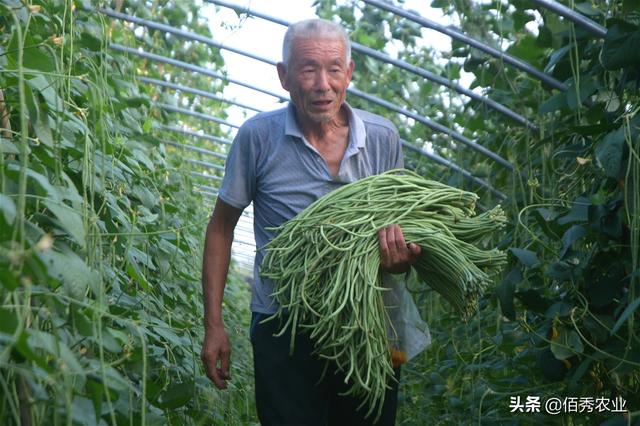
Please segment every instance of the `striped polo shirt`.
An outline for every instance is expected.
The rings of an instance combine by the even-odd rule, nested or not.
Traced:
[[[254,217],[254,232],[257,250],[254,266],[254,278],[252,292],[251,311],[270,314],[277,310],[277,305],[270,296],[273,291],[273,281],[260,277],[259,269],[265,253],[260,250],[275,234],[266,228],[278,226],[293,217],[321,196],[343,185],[390,169],[404,167],[398,131],[390,121],[377,115],[353,108],[345,103],[349,122],[349,139],[337,176],[332,177],[325,161],[319,153],[305,138],[296,122],[294,106],[291,102],[287,107],[273,111],[260,113],[246,121],[239,130],[232,144],[225,166],[225,173],[218,196],[227,204],[242,210],[253,201]]]

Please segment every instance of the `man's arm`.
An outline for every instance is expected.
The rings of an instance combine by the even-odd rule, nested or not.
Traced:
[[[210,221],[206,230],[203,260],[202,282],[204,299],[204,322],[205,334],[201,356],[207,375],[219,389],[225,389],[230,376],[229,372],[231,348],[222,317],[222,302],[226,278],[230,261],[234,229],[243,210],[233,207],[218,198]]]

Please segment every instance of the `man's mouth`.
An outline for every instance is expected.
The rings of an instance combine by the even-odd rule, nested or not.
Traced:
[[[316,100],[318,101],[314,101],[311,103],[315,106],[326,106],[331,104],[332,102],[332,100]]]

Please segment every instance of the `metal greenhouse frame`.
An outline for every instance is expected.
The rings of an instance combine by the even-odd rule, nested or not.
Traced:
[[[458,29],[441,25],[417,14],[379,0],[361,0],[364,4],[375,7],[416,23],[425,28],[437,31],[451,38],[494,57],[540,81],[549,87],[561,91],[567,91],[567,85],[537,69],[525,61],[468,36]],[[357,43],[352,43],[352,50],[411,73],[468,97],[504,115],[519,124],[535,131],[537,127],[533,122],[496,101],[467,89],[452,81],[419,67],[391,57],[387,54]],[[445,134],[455,141],[471,148],[509,170],[514,172],[514,166],[495,152],[487,149],[454,130],[394,103],[350,86],[348,93],[393,112],[414,120],[436,132]],[[275,65],[276,61],[265,58],[253,53],[225,45],[207,37],[167,25],[103,8],[95,8],[100,12],[109,17],[154,29],[219,49],[223,49],[269,65]],[[164,63],[219,80],[223,80],[272,97],[282,102],[289,100],[281,95],[208,69],[164,56],[112,43],[108,46],[114,50],[143,58],[151,61]],[[140,82],[230,104],[256,113],[262,111],[254,106],[227,99],[203,90],[143,76],[135,76]],[[460,174],[475,184],[485,188],[500,199],[507,199],[506,195],[494,188],[487,182],[445,158],[403,140],[403,146],[428,158]],[[534,4],[548,9],[600,37],[606,36],[606,28],[552,0],[533,0]],[[156,107],[168,112],[187,115],[235,129],[239,126],[217,117],[167,104],[157,102]],[[204,0],[209,3],[287,27],[290,22],[220,0]],[[226,145],[231,144],[228,140],[179,127],[163,126],[158,129]],[[164,144],[206,156],[224,159],[226,155],[203,148],[162,139]],[[188,164],[224,172],[224,167],[207,161],[192,159],[185,159]],[[215,187],[198,184],[197,188],[205,195],[214,197],[218,194]],[[219,176],[192,171],[191,175],[198,178],[219,181]]]
[[[513,170],[513,165],[495,153],[470,140],[458,132],[427,118],[398,106],[375,96],[365,93],[354,88],[349,88],[347,92],[380,106],[384,107],[421,123],[438,132],[446,134],[456,141],[468,146],[500,164],[507,169]],[[270,95],[282,101],[289,100],[288,99],[272,92],[253,86],[248,83],[230,79],[217,73],[214,73],[204,68],[194,66],[185,62],[179,61],[163,56],[115,44],[110,44],[110,48],[155,61],[162,62],[208,76],[223,79],[236,84]],[[275,66],[276,62],[262,58],[261,61]],[[255,55],[248,56],[255,59]]]

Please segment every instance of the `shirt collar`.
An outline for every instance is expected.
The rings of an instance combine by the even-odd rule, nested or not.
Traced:
[[[349,137],[348,148],[362,148],[365,146],[366,138],[366,132],[363,120],[359,117],[354,109],[345,101],[343,105],[347,112],[349,124]],[[286,112],[285,125],[285,135],[297,137],[303,139],[303,134],[299,127],[295,117],[295,107],[293,103],[289,102]]]

